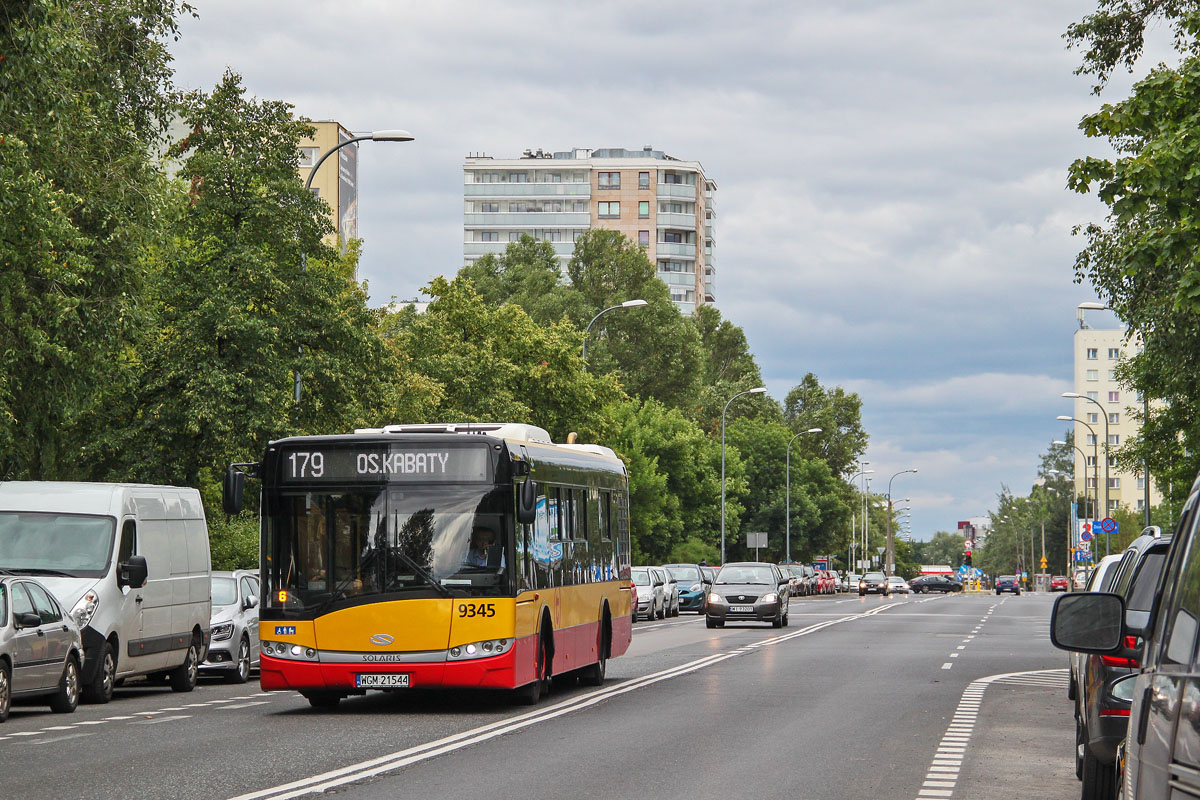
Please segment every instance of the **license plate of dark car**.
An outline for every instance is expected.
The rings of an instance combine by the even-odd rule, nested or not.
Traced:
[[[356,688],[409,688],[409,674],[402,673],[400,674],[356,674]]]
[[[753,613],[753,606],[730,606],[730,612],[735,613]]]

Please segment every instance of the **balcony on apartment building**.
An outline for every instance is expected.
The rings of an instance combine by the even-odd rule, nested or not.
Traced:
[[[680,213],[673,213],[659,212],[656,216],[656,228],[672,228],[692,231],[696,231],[696,218],[694,214]]]
[[[464,242],[464,256],[473,259],[488,253],[499,255],[503,253],[509,242],[505,241],[470,241]],[[566,242],[550,242],[556,255],[561,258],[570,258],[574,252],[574,242],[568,241]]]
[[[687,272],[665,271],[657,271],[657,277],[665,283],[669,285],[684,286],[691,288],[695,287],[696,279],[695,272]]]
[[[500,226],[507,228],[518,227],[563,227],[588,228],[591,223],[590,212],[466,212],[464,216],[464,226],[470,228],[486,227],[490,228]]]
[[[547,198],[568,196],[573,197],[591,197],[591,183],[573,183],[551,182],[544,183],[506,182],[479,183],[467,181],[464,187],[464,194],[467,198],[490,197],[543,197]]]
[[[683,257],[694,261],[696,257],[696,245],[693,243],[675,243],[659,241],[656,244],[656,258]]]
[[[697,198],[696,186],[691,184],[685,184],[665,183],[660,181],[657,185],[656,195],[658,198],[683,199],[691,201],[695,201]]]

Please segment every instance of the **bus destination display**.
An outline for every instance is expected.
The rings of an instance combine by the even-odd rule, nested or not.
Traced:
[[[473,482],[488,481],[490,459],[488,447],[432,447],[425,445],[379,445],[366,447],[332,447],[324,449],[291,450],[281,453],[279,479],[285,483],[423,482]]]

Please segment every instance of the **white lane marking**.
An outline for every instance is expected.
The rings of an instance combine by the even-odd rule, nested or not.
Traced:
[[[1041,686],[1047,686],[1051,681],[1060,680],[1065,681],[1066,669],[1053,669],[997,674],[972,681],[963,692],[953,718],[935,752],[921,788],[916,793],[917,800],[927,800],[934,797],[948,798],[953,796],[962,762],[968,748],[983,696],[989,686],[994,683]],[[943,669],[951,668],[951,664],[944,664]],[[925,788],[935,785],[942,788]]]
[[[248,702],[239,704],[222,706],[222,710],[241,709],[266,704],[270,701],[261,700],[261,701]]]
[[[530,712],[362,762],[280,785],[237,796],[230,800],[259,800],[267,797],[278,800],[325,792],[332,788],[383,774],[550,720],[588,708],[606,700],[663,681],[700,670],[743,654],[747,647],[734,651],[714,655],[609,687],[604,687],[548,707]],[[755,643],[754,648],[769,646],[813,633],[835,624],[875,615],[895,606],[887,604],[868,611],[820,623],[780,636]]]
[[[192,715],[176,715],[174,716],[160,717],[152,719],[131,723],[132,724],[148,725],[174,721],[190,718]]]
[[[69,730],[74,728],[74,725],[59,725],[45,728],[42,730],[50,731],[54,731]]]
[[[952,662],[947,662],[942,665],[941,669],[946,670],[950,669],[954,666]]]
[[[107,720],[90,720],[86,721],[82,721],[74,724],[78,725],[97,725],[104,724]]]
[[[76,733],[59,736],[36,740],[31,740],[27,743],[31,745],[41,745],[60,742],[67,740],[96,735],[95,732],[76,732]]]

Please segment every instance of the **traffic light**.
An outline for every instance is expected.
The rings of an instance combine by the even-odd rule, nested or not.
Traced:
[[[970,552],[966,552],[964,558],[964,565],[969,567],[972,566],[972,555]]]

